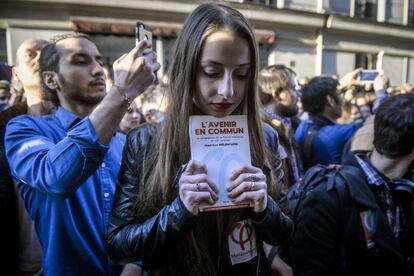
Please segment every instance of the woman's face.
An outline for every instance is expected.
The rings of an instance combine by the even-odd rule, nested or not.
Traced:
[[[198,65],[196,83],[196,92],[194,98],[194,102],[198,113],[220,117],[233,114],[243,100],[244,99],[250,78],[250,69],[251,58],[248,44],[246,40],[231,33],[224,31],[217,31],[206,37]]]
[[[127,111],[124,116],[120,123],[119,128],[122,132],[126,133],[130,130],[134,128],[139,126],[141,121],[141,115],[137,106],[135,102],[132,102],[131,107],[131,112]]]

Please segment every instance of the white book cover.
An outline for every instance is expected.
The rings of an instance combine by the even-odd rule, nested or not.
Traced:
[[[251,161],[249,137],[247,119],[247,115],[231,115],[225,117],[219,118],[212,116],[190,116],[189,130],[191,151],[191,159],[204,163],[207,168],[207,176],[218,186],[219,192],[219,200],[213,205],[206,205],[201,207],[199,211],[213,211],[218,210],[249,207],[250,203],[241,203],[235,204],[231,202],[227,195],[226,187],[230,180],[229,179],[231,172],[242,165],[251,165]]]

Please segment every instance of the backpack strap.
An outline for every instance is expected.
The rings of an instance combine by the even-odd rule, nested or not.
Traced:
[[[315,124],[314,123],[313,121],[309,121],[307,122],[314,124],[314,125],[314,127],[309,129],[305,136],[304,143],[303,151],[304,155],[304,165],[306,169],[310,168],[312,165],[311,158],[312,148],[312,144],[314,139],[324,125],[319,124]]]
[[[351,165],[341,167],[340,174],[345,180],[349,190],[351,198],[360,204],[365,205],[371,208],[376,208],[376,205],[371,206],[369,202],[376,202],[376,200],[371,192],[369,192],[369,189],[366,184],[367,182],[367,177],[363,171],[359,168]],[[364,196],[361,200],[361,191],[366,191],[368,192],[363,192]],[[363,198],[368,197],[371,199],[368,201]]]
[[[320,130],[322,128],[326,126],[334,124],[333,122],[329,121],[329,119],[323,118],[322,117],[310,114],[310,118],[307,121],[308,125],[309,124],[314,126],[308,130],[305,137],[303,146],[304,160],[304,165],[305,169],[307,169],[313,165],[311,161],[312,145],[314,139]]]
[[[345,180],[348,184],[355,185],[355,183],[360,184],[366,183],[366,176],[364,172],[360,169],[354,166],[350,165],[346,165],[341,167],[339,172],[340,174]]]
[[[289,203],[289,208],[294,219],[295,218],[301,202],[324,178],[318,177],[326,171],[326,167],[322,165],[317,165],[310,168],[305,174],[302,179],[293,185],[288,192],[287,196]]]
[[[346,165],[340,167],[336,174],[337,177],[341,177],[341,179],[337,178],[334,185],[338,195],[346,193],[352,198],[352,187],[357,187],[360,185],[365,185],[366,176],[362,170],[354,166],[350,165]],[[349,223],[347,219],[342,220],[339,228],[341,240],[340,243],[340,249],[341,265],[345,272],[347,267],[346,258],[345,246],[346,240],[346,235],[345,237],[346,228]],[[345,217],[346,210],[345,206],[342,206],[344,200],[339,200],[340,208],[342,210],[345,212],[341,217]]]

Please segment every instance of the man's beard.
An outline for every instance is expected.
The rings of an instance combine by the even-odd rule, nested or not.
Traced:
[[[72,83],[67,81],[66,80],[61,74],[58,74],[59,81],[61,85],[61,89],[65,94],[70,95],[70,98],[75,101],[78,102],[88,105],[95,105],[99,104],[102,100],[104,98],[105,94],[94,97],[89,96],[89,97],[84,93],[80,93],[80,88]]]

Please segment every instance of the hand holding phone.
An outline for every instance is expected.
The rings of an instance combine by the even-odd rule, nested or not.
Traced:
[[[383,75],[383,70],[362,70],[358,75],[357,80],[358,80],[364,83],[373,83],[377,76]]]

